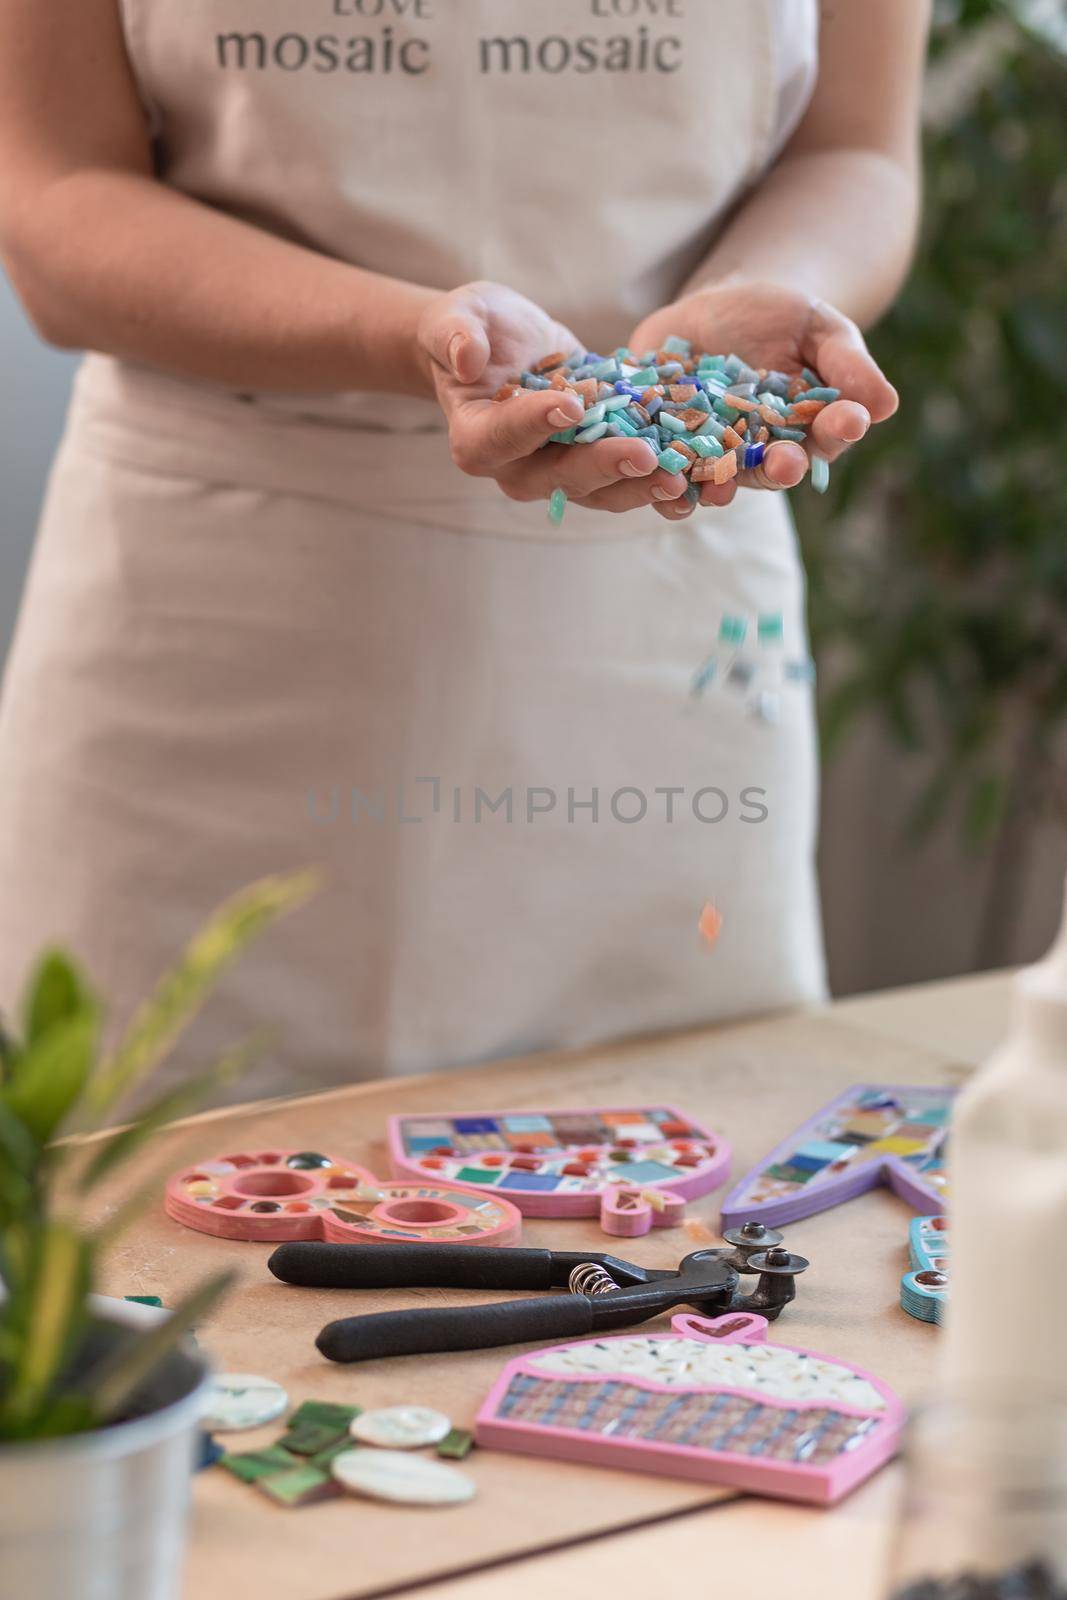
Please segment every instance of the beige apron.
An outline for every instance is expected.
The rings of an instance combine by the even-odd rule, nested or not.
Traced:
[[[79,951],[122,1018],[214,902],[259,874],[315,862],[327,884],[316,904],[271,934],[227,984],[175,1071],[221,1039],[270,1019],[283,1029],[271,1063],[244,1092],[284,1091],[753,1012],[818,996],[824,983],[813,867],[816,771],[800,565],[784,499],[752,493],[672,528],[648,511],[615,518],[572,510],[561,528],[456,470],[429,402],[239,396],[92,356],[83,367],[49,493],[0,713],[0,1004],[10,1004],[40,943],[59,938]],[[129,48],[156,131],[163,179],[213,204],[367,267],[441,287],[492,275],[539,299],[595,347],[613,348],[642,314],[668,299],[708,245],[716,218],[762,170],[804,105],[815,60],[814,4],[752,0],[742,18],[720,0],[277,0],[125,0]],[[709,896],[726,918],[716,952],[702,948],[694,924]],[[742,643],[717,644],[724,617],[745,623]],[[693,676],[712,657],[711,679],[694,695]]]

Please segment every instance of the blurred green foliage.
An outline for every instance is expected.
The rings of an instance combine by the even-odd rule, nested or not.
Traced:
[[[872,350],[901,393],[900,412],[835,469],[828,505],[805,495],[797,509],[811,581],[813,635],[830,681],[822,702],[824,745],[830,754],[862,718],[878,716],[902,750],[921,757],[930,776],[913,823],[928,828],[944,817],[964,824],[969,840],[983,846],[1039,811],[1067,819],[1067,776],[1060,765],[1067,717],[1067,57],[1026,20],[1041,8],[999,0],[963,0],[937,14],[931,50],[931,73],[944,77],[964,56],[979,63],[978,83],[939,121],[935,98],[925,136],[925,214],[915,269],[896,306],[871,337]]]
[[[0,1441],[53,1438],[106,1425],[122,1416],[159,1363],[211,1306],[231,1281],[228,1273],[207,1280],[178,1304],[165,1321],[138,1337],[105,1349],[87,1364],[82,1359],[94,1320],[90,1300],[103,1254],[120,1230],[151,1205],[162,1174],[110,1209],[96,1227],[85,1226],[84,1211],[99,1206],[99,1185],[123,1166],[166,1122],[196,1108],[211,1092],[235,1079],[257,1050],[255,1040],[240,1044],[202,1073],[170,1089],[100,1141],[69,1140],[121,1115],[128,1095],[144,1088],[182,1036],[224,973],[279,918],[304,903],[316,886],[307,873],[258,881],[219,908],[141,1007],[112,1055],[100,1053],[101,1006],[75,961],[60,949],[44,953],[29,983],[17,1031],[0,1027],[0,1407]]]

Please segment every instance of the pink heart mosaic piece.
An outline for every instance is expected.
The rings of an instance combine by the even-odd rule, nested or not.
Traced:
[[[677,1227],[684,1221],[686,1201],[680,1196],[652,1189],[646,1190],[620,1185],[606,1189],[601,1202],[600,1226],[607,1235],[618,1237],[639,1237],[645,1235],[654,1227]]]

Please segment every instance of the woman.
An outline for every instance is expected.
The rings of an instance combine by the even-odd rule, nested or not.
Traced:
[[[885,307],[905,273],[917,212],[916,136],[925,0],[836,1],[756,0],[739,14],[717,0],[492,0],[323,0],[296,10],[284,0],[0,0],[0,238],[11,277],[43,338],[88,350],[51,485],[4,693],[0,741],[0,1001],[9,1003],[42,940],[70,942],[124,1014],[211,904],[257,874],[316,861],[327,884],[316,905],[265,943],[215,1010],[219,1026],[266,1011],[287,1023],[273,1087],[289,1089],[741,1014],[818,997],[823,976],[813,863],[816,780],[800,568],[783,494],[806,473],[806,449],[780,441],[740,486],[706,487],[695,511],[641,439],[538,449],[573,417],[555,391],[490,403],[500,383],[555,349],[657,348],[671,335],[769,367],[813,366],[843,397],[818,417],[812,446],[830,461],[897,403],[857,331]],[[727,919],[714,959],[693,935],[700,904],[711,894]],[[721,632],[730,646],[705,693],[689,691]],[[558,532],[546,521],[544,499],[561,485],[575,507]]]

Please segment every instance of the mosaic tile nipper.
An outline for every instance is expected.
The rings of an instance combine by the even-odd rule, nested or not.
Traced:
[[[324,1326],[315,1342],[321,1354],[337,1362],[355,1362],[384,1357],[481,1348],[594,1334],[643,1322],[685,1304],[708,1317],[730,1312],[755,1312],[772,1321],[795,1296],[795,1279],[810,1263],[782,1247],[780,1233],[756,1223],[725,1233],[726,1245],[690,1252],[675,1270],[646,1268],[602,1252],[421,1244],[394,1246],[297,1242],[281,1244],[268,1259],[269,1270],[284,1283],[319,1288],[378,1289],[400,1287],[533,1290],[566,1289],[566,1293],[469,1306],[449,1306],[389,1311],[338,1319]],[[755,1289],[746,1295],[739,1288],[741,1274],[759,1276]]]

